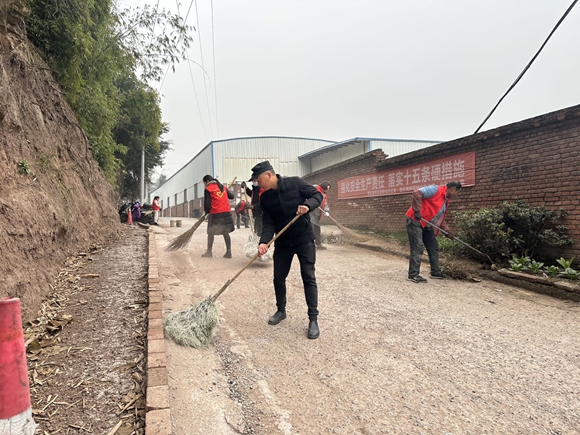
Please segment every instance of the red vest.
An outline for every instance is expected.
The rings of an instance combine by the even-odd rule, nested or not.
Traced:
[[[206,190],[210,193],[211,202],[210,209],[210,214],[215,214],[227,212],[231,212],[231,209],[227,192],[227,187],[223,186],[223,191],[221,191],[216,183],[211,183],[206,186]]]
[[[439,186],[436,193],[432,197],[428,198],[423,198],[421,204],[421,209],[420,211],[422,218],[430,222],[440,210],[445,203],[446,205],[446,209],[444,213],[440,222],[444,220],[448,207],[446,195],[447,187],[445,186]],[[414,220],[414,211],[411,206],[405,215]],[[421,225],[425,228],[428,224],[421,220]]]
[[[240,213],[245,209],[246,205],[245,201],[243,200],[242,199],[236,208],[236,210],[239,214]]]
[[[161,209],[159,205],[157,204],[159,204],[158,200],[154,200],[152,206],[153,211],[159,211]]]

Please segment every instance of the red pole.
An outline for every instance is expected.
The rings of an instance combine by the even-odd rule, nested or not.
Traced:
[[[2,420],[8,420],[18,417],[18,424],[27,423],[21,419],[27,419],[24,413],[28,413],[31,423],[31,406],[25,346],[22,327],[20,302],[18,298],[5,298],[0,299],[0,429],[3,424]],[[15,428],[15,420],[10,427]]]

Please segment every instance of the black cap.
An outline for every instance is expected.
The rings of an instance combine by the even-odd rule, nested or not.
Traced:
[[[248,181],[250,182],[256,179],[261,174],[267,171],[273,171],[273,168],[269,161],[265,161],[261,162],[256,165],[252,168],[252,175],[250,179]]]

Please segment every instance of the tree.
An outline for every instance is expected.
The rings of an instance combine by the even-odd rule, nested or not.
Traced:
[[[27,22],[29,37],[55,72],[55,78],[61,83],[67,99],[87,137],[94,156],[110,182],[117,187],[132,183],[131,178],[140,170],[140,158],[137,165],[133,155],[145,146],[147,160],[151,159],[156,164],[161,164],[161,156],[168,146],[160,140],[161,125],[159,101],[154,91],[145,85],[145,80],[160,80],[164,66],[171,66],[186,58],[185,52],[192,39],[188,33],[192,28],[182,24],[179,16],[147,6],[119,12],[114,10],[112,0],[30,0],[31,14]],[[140,98],[153,113],[150,117],[137,113],[130,106]],[[125,175],[130,178],[126,184],[122,179]],[[136,77],[140,70],[140,80]]]
[[[160,136],[167,132],[167,126],[162,123],[158,97],[157,93],[151,88],[140,81],[134,75],[130,74],[117,80],[117,86],[120,92],[120,115],[118,123],[113,132],[114,140],[123,146],[126,152],[120,154],[116,157],[122,162],[125,169],[125,179],[121,187],[121,197],[138,197],[142,151],[145,150],[145,182],[150,183],[150,174],[155,167],[162,165],[162,157],[169,148],[169,143],[161,140]]]

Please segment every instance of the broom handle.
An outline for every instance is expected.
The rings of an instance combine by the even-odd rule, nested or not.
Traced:
[[[490,262],[490,264],[494,264],[490,257],[486,254],[473,247],[460,239],[456,237],[452,239],[473,250],[478,253],[488,258]],[[430,226],[436,229],[442,233],[447,236],[449,233],[435,225],[423,218],[421,218],[421,220]]]
[[[356,235],[359,236],[351,230],[345,227],[335,220],[330,214],[326,215],[326,213],[322,208],[318,207],[318,208],[321,212],[325,213],[325,216],[329,217],[338,228],[343,231],[350,234]]]
[[[240,270],[230,279],[229,279],[215,295],[210,298],[210,301],[213,303],[237,277],[259,257],[259,253],[254,255],[252,259]],[[296,215],[285,227],[276,234],[274,238],[267,243],[268,248],[275,242],[277,238],[285,232],[301,215]]]

